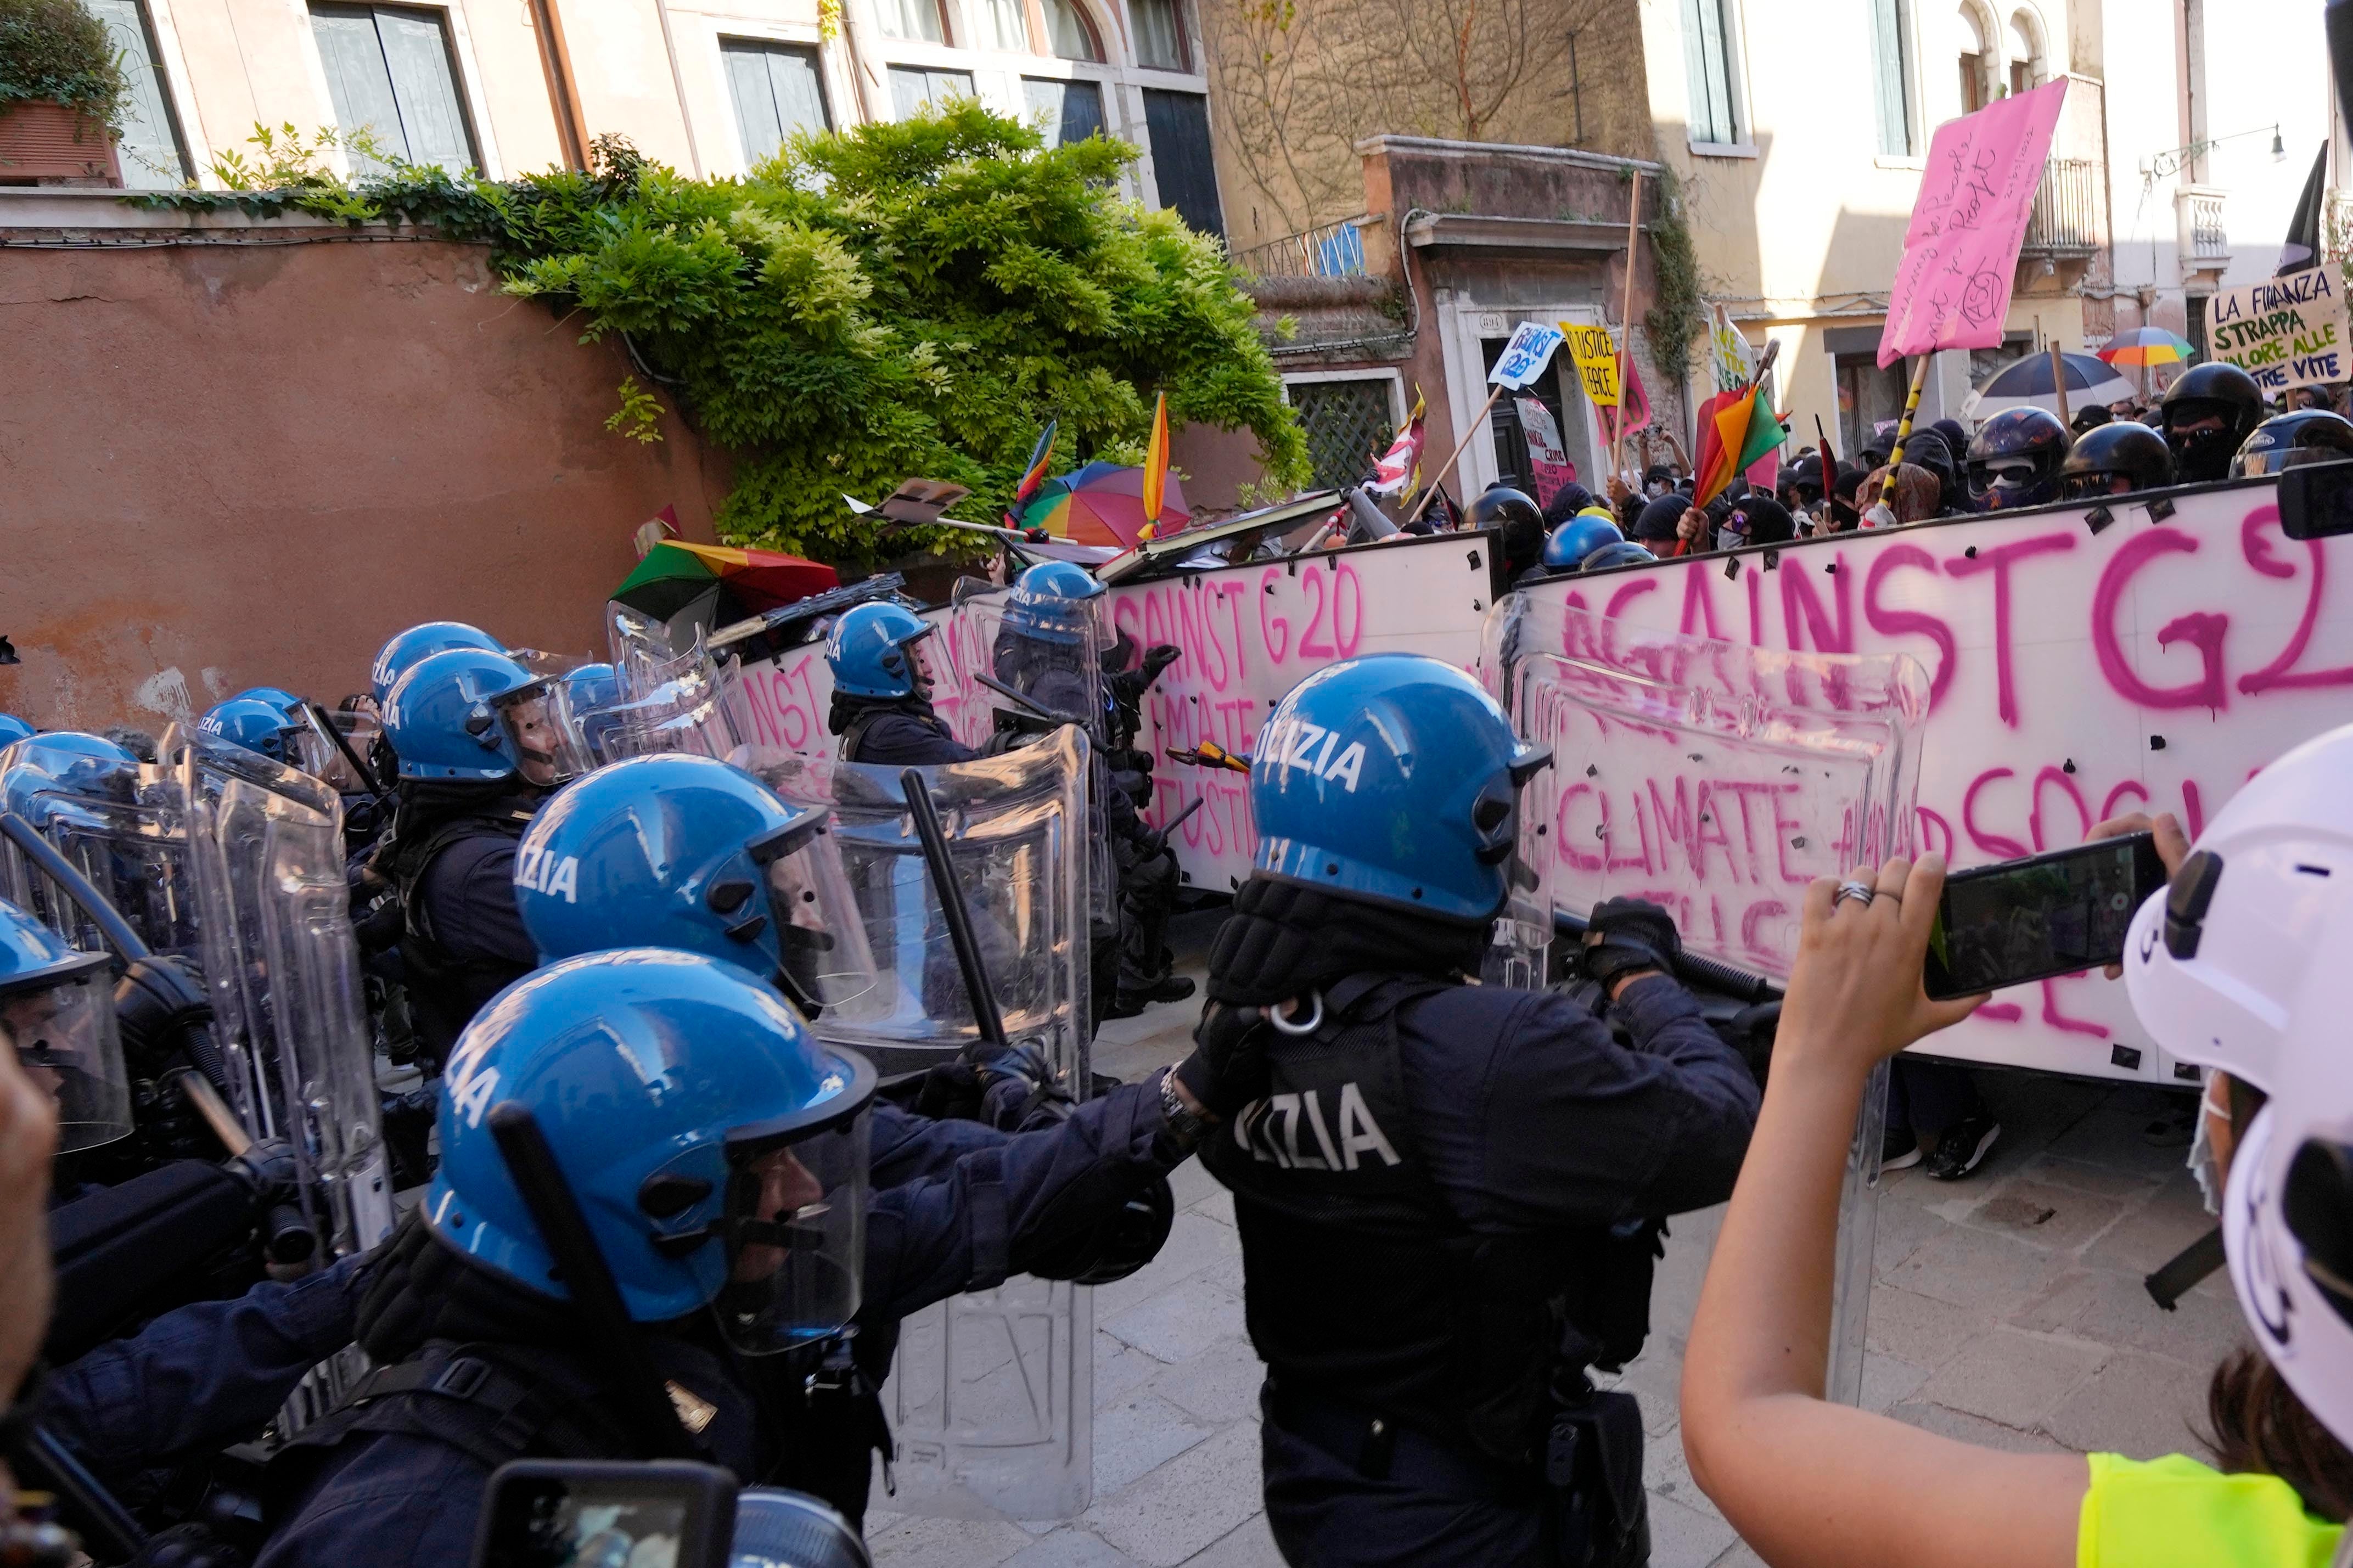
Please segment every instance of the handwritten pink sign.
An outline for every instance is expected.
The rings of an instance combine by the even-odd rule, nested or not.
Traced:
[[[2017,263],[2068,83],[2063,79],[1941,125],[1935,132],[1894,285],[1877,361],[1884,368],[1902,357],[1949,348],[1993,347],[2000,344]]]

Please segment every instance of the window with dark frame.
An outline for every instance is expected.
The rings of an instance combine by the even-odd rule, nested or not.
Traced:
[[[1225,233],[1208,121],[1208,99],[1202,94],[1147,89],[1143,90],[1148,139],[1161,205],[1175,208],[1188,227],[1222,238]]]
[[[816,48],[757,39],[723,38],[719,45],[747,167],[772,157],[793,135],[800,132],[821,132],[831,128]]]
[[[1285,391],[1304,434],[1315,487],[1335,489],[1359,484],[1372,472],[1377,458],[1392,442],[1401,416],[1396,409],[1392,383],[1385,377],[1291,382]]]
[[[453,174],[480,165],[444,12],[410,7],[318,3],[309,8],[337,121],[354,173],[380,173],[387,165],[348,145],[354,133],[365,132],[385,152],[412,164],[438,166]]]

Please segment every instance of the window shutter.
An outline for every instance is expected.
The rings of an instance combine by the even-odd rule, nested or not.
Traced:
[[[361,6],[320,5],[312,7],[311,19],[339,128],[346,137],[362,129],[372,132],[386,151],[406,157],[409,153],[372,11]],[[382,169],[374,160],[350,155],[354,173],[376,173]]]
[[[1905,94],[1902,0],[1872,0],[1872,32],[1874,74],[1874,90],[1879,153],[1888,156],[1909,156],[1912,151]]]
[[[1730,76],[1730,53],[1727,43],[1723,0],[1683,0],[1684,41],[1690,110],[1689,135],[1695,142],[1730,144],[1740,139],[1733,110]]]
[[[784,134],[765,52],[753,46],[725,41],[721,47],[730,91],[734,106],[744,157],[747,167],[772,156],[781,143]]]
[[[123,177],[132,188],[177,186],[190,173],[173,115],[168,91],[139,0],[86,0],[121,56],[123,73],[131,88],[119,149]]]
[[[439,15],[377,7],[375,19],[411,163],[438,165],[454,174],[475,163],[451,63],[448,38]]]

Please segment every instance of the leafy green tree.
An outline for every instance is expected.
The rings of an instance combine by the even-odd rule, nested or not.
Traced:
[[[1288,488],[1307,480],[1306,447],[1219,244],[1113,194],[1134,148],[1100,137],[1046,150],[1037,132],[965,100],[912,120],[798,138],[746,180],[690,181],[608,141],[594,170],[476,187],[497,215],[487,226],[508,288],[580,316],[586,340],[623,332],[644,372],[736,459],[736,485],[718,517],[724,538],[861,565],[918,545],[968,550],[972,535],[910,530],[883,541],[841,503],[844,492],[873,500],[913,476],[949,479],[975,491],[956,510],[976,521],[997,519],[1047,419],[1060,420],[1059,469],[1092,458],[1140,462],[1155,392],[1168,392],[1171,419],[1254,433],[1269,479]],[[649,416],[642,402],[626,405],[615,426],[644,429]]]

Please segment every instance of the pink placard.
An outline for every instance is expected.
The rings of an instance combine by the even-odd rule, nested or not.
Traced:
[[[2000,344],[2019,256],[2068,83],[2063,79],[1941,125],[1935,132],[1892,293],[1877,361],[1883,368],[1902,357],[1949,348],[1993,347]]]

